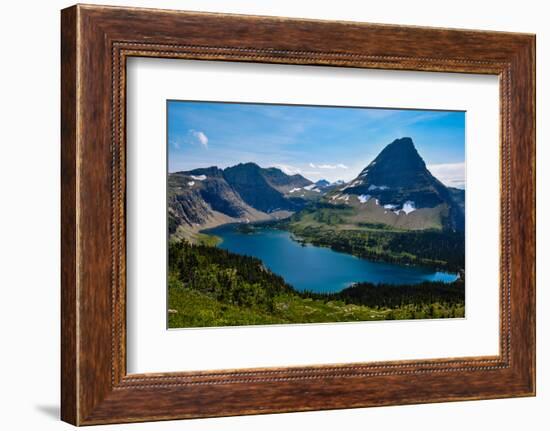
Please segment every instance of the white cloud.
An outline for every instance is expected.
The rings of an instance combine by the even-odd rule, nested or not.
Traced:
[[[290,175],[295,175],[297,174],[305,176],[314,175],[320,175],[321,173],[322,172],[318,171],[303,170],[297,167],[291,165],[285,164],[276,164],[273,166],[284,172],[285,174]]]
[[[465,186],[465,163],[451,163],[447,164],[440,164],[428,165],[428,169],[433,175],[447,186],[462,188],[466,187]]]
[[[337,169],[349,169],[347,168],[349,167],[344,164],[340,163],[332,165],[328,164],[323,164],[317,165],[313,163],[309,163],[309,165],[311,168],[318,169],[328,169],[332,170]]]
[[[302,173],[301,169],[298,168],[291,165],[281,164],[280,164],[273,165],[285,173],[285,174],[290,175],[300,174]]]
[[[205,148],[208,148],[208,144],[209,140],[205,133],[201,131],[190,129],[189,132],[191,135],[193,139],[194,143],[197,143],[201,145]]]
[[[279,169],[288,175],[294,175],[299,174],[314,182],[321,179],[325,179],[331,182],[341,178],[344,174],[344,172],[338,169],[327,170],[322,168],[321,166],[314,165],[315,169],[311,169],[311,164],[306,165],[299,167],[293,165],[280,163],[271,165]],[[353,174],[350,170],[346,172],[353,176]],[[265,165],[261,164],[259,165],[263,166]],[[269,166],[267,163],[265,166]],[[347,178],[348,180],[352,178]]]

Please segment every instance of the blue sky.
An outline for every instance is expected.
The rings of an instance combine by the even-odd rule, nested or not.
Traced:
[[[212,166],[223,168],[243,162],[254,162],[263,167],[275,166],[290,174],[299,173],[313,181],[323,178],[332,181],[342,179],[348,181],[354,178],[384,147],[395,139],[407,136],[412,138],[418,151],[434,175],[446,184],[464,188],[465,134],[465,112],[308,106],[247,104],[208,102],[168,101],[168,126],[169,172]]]

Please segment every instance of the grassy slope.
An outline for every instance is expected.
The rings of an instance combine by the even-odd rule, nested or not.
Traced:
[[[179,226],[175,234],[171,235],[170,241],[177,241],[184,240],[190,243],[199,245],[216,246],[221,242],[221,238],[217,236],[194,231],[183,226]]]
[[[406,215],[403,211],[394,212],[379,205],[376,200],[371,198],[366,203],[361,203],[356,195],[343,195],[338,193],[335,195],[328,195],[318,206],[313,212],[319,214],[325,212],[331,212],[340,215],[344,220],[347,225],[357,226],[362,223],[377,223],[386,225],[389,228],[393,228],[411,230],[419,230],[434,229],[441,230],[443,227],[443,218],[448,215],[448,207],[442,204],[432,208],[420,208]],[[341,200],[342,196],[346,196],[346,201]],[[310,207],[311,210],[316,207]]]
[[[186,288],[170,288],[169,293],[169,306],[168,319],[170,328],[233,326],[273,324],[342,322],[388,320],[464,317],[464,306],[450,307],[445,304],[436,303],[423,306],[417,306],[409,304],[393,309],[387,308],[378,309],[354,304],[347,304],[342,301],[326,301],[300,297],[296,295],[280,295],[275,298],[275,310],[270,313],[259,307],[244,307],[236,305],[223,303],[205,294]]]
[[[329,205],[311,210],[305,210],[295,215],[288,221],[280,224],[280,227],[287,229],[294,234],[297,240],[321,246],[325,246],[361,257],[376,260],[428,266],[455,271],[459,271],[464,267],[463,258],[463,240],[460,242],[460,235],[448,234],[436,228],[419,231],[413,231],[380,223],[370,222],[362,219],[360,214],[355,207],[341,205],[337,206]],[[445,253],[438,257],[438,252]]]
[[[419,303],[400,301],[394,307],[361,305],[351,294],[342,299],[331,296],[313,298],[295,291],[289,286],[285,284],[283,279],[267,271],[257,259],[238,255],[212,247],[186,245],[182,243],[172,243],[170,249],[169,292],[168,319],[170,328],[187,327],[203,327],[272,324],[338,322],[402,319],[464,317],[464,302],[452,304],[445,301],[441,302]]]
[[[307,298],[301,298],[293,294],[279,295],[275,298],[274,312],[268,312],[261,307],[250,306],[246,307],[221,302],[209,296],[193,290],[184,288],[182,289],[169,289],[169,327],[193,327],[216,326],[252,325],[267,324],[304,323],[379,320],[384,320],[389,310],[381,311],[351,304],[347,305],[340,301],[324,301]]]

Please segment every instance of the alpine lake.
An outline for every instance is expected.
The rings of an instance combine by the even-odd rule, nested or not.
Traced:
[[[258,224],[252,225],[252,229],[240,230],[239,225],[228,224],[202,231],[210,235],[214,235],[221,239],[218,247],[238,254],[256,257],[261,260],[266,267],[274,273],[281,276],[297,290],[318,293],[331,293],[338,292],[355,283],[362,282],[392,284],[417,284],[427,281],[439,281],[450,283],[458,278],[457,274],[438,271],[430,268],[372,261],[323,247],[297,242],[288,231]]]

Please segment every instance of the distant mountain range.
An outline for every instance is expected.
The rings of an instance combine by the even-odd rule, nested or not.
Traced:
[[[170,173],[168,177],[168,216],[169,232],[180,237],[193,237],[202,229],[232,222],[248,222],[284,218],[305,207],[308,201],[306,194],[295,194],[296,190],[306,189],[313,185],[311,181],[300,175],[288,175],[277,168],[262,168],[253,163],[244,163],[224,169],[214,167],[195,169],[190,171]]]
[[[285,218],[307,207],[309,213],[318,205],[353,208],[353,218],[345,223],[381,223],[388,226],[414,230],[437,229],[464,230],[464,190],[446,187],[431,174],[416,149],[411,138],[401,138],[394,141],[384,148],[379,155],[350,182],[339,181],[333,184],[323,179],[315,183],[300,175],[288,175],[276,167],[263,168],[253,163],[245,163],[223,169],[212,167],[172,173],[168,175],[168,218],[170,235],[192,239],[203,229],[230,222],[249,222]]]

